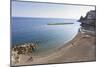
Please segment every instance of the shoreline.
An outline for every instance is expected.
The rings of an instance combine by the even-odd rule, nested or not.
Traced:
[[[18,63],[12,63],[12,65],[25,65],[36,64],[40,64],[55,63],[60,63],[67,62],[65,63],[70,62],[85,61],[95,61],[96,59],[96,55],[95,57],[96,50],[95,52],[96,48],[95,41],[95,36],[91,35],[87,33],[83,33],[79,32],[78,33],[74,38],[75,39],[73,39],[67,43],[63,46],[59,48],[57,46],[57,50],[56,48],[53,53],[42,56],[43,55],[39,56],[35,56],[33,55],[32,54],[28,56],[29,55],[19,55],[20,59],[20,62]],[[28,60],[30,61],[27,61]]]

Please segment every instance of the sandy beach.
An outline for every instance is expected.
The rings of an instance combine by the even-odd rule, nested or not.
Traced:
[[[95,61],[96,59],[95,52],[96,54],[96,40],[95,42],[96,36],[88,33],[87,32],[83,33],[79,32],[74,39],[67,43],[63,46],[59,48],[58,48],[51,53],[46,54],[42,56],[43,55],[38,56],[33,54],[27,55],[18,55],[19,57],[19,62],[17,63],[12,62],[12,65],[24,65],[37,64],[41,64],[54,63],[58,63],[69,62],[73,62],[88,61]]]

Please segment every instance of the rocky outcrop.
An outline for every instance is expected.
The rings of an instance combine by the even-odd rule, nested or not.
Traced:
[[[87,30],[90,30],[95,31],[96,25],[96,10],[92,10],[88,12],[87,13],[85,17],[81,16],[79,20],[79,22],[81,22],[82,29],[83,28]]]
[[[14,52],[17,52],[17,54],[31,54],[37,49],[38,45],[33,43],[26,43],[23,45],[19,45],[12,48],[13,53]]]

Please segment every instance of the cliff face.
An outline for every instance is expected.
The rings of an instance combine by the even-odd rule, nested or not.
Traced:
[[[94,30],[95,32],[96,24],[96,11],[94,10],[92,10],[88,12],[85,17],[81,16],[79,20],[79,22],[81,22],[82,29],[83,28],[87,30]]]

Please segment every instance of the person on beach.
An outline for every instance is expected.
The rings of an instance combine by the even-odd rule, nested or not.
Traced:
[[[33,57],[32,56],[25,62],[32,62],[33,61]]]

